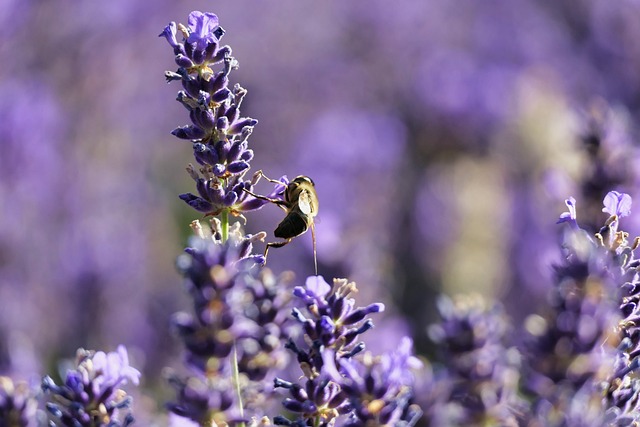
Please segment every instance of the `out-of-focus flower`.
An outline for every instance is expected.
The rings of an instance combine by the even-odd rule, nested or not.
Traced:
[[[33,392],[25,382],[14,382],[11,378],[0,376],[0,426],[5,427],[32,427],[36,425],[35,418],[37,403]]]
[[[576,205],[575,207],[576,202],[575,198],[571,197],[565,200],[565,204],[566,204],[568,208],[568,212],[562,213],[557,222],[558,224],[565,222],[569,223],[573,228],[578,227],[576,216]]]
[[[189,420],[199,426],[212,425],[223,425],[227,423],[231,425],[235,422],[243,421],[235,394],[235,388],[229,378],[217,377],[209,377],[193,375],[183,380],[172,373],[168,380],[177,393],[176,403],[168,403],[167,408],[174,414],[182,418]]]
[[[438,306],[442,320],[430,328],[430,335],[442,352],[442,359],[445,364],[445,371],[441,380],[448,384],[449,395],[445,406],[458,406],[460,410],[452,412],[453,418],[447,422],[454,422],[458,425],[489,426],[517,426],[518,413],[525,407],[524,402],[517,396],[520,364],[520,353],[506,344],[510,332],[509,323],[501,306],[487,301],[476,295],[458,297],[454,300],[441,296]],[[439,407],[431,410],[437,412]]]
[[[627,233],[618,230],[618,215],[625,216],[630,213],[631,199],[627,194],[610,191],[604,199],[605,211],[612,215],[593,240],[582,228],[564,235],[565,261],[556,267],[556,284],[550,297],[548,310],[540,315],[532,315],[526,322],[527,333],[525,389],[533,394],[530,418],[531,425],[579,425],[583,426],[624,425],[631,420],[637,420],[640,415],[633,390],[640,385],[630,373],[638,369],[637,354],[631,349],[636,348],[634,328],[635,306],[632,302],[637,274],[633,252],[637,244],[629,245],[626,238]],[[603,399],[603,387],[607,392],[607,397]]]
[[[242,396],[244,407],[253,415],[260,416],[259,405],[268,399],[270,374],[285,367],[288,359],[284,346],[285,337],[290,333],[287,324],[286,308],[291,298],[285,290],[291,278],[286,274],[275,277],[268,269],[259,270],[265,257],[251,253],[252,241],[257,237],[243,234],[238,225],[232,229],[224,243],[216,238],[217,233],[192,238],[190,247],[185,250],[186,254],[178,258],[178,267],[185,278],[187,288],[193,301],[194,313],[181,312],[174,315],[172,325],[187,349],[186,360],[194,375],[183,380],[172,373],[171,382],[178,392],[177,400],[167,406],[172,412],[197,422],[211,418],[244,419],[232,390],[233,364],[236,362],[242,384]],[[213,404],[219,401],[227,404]]]
[[[42,389],[50,396],[47,405],[47,410],[56,418],[52,425],[73,427],[82,426],[102,426],[125,427],[133,423],[133,417],[129,411],[131,399],[120,387],[128,382],[138,385],[140,376],[140,372],[129,365],[127,350],[123,346],[119,346],[116,352],[105,353],[101,351],[96,352],[79,349],[76,358],[76,368],[66,372],[64,384],[57,386],[51,377],[47,376],[42,380]]]

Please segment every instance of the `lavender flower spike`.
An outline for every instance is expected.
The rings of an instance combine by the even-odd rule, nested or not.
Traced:
[[[140,377],[140,372],[129,365],[127,352],[124,346],[119,346],[116,352],[105,353],[101,351],[96,352],[79,349],[77,353],[76,369],[67,371],[64,385],[57,386],[51,377],[45,377],[42,382],[42,389],[51,396],[51,401],[47,405],[47,410],[58,420],[50,422],[52,426],[67,426],[71,427],[86,426],[96,426],[125,427],[133,423],[133,418],[128,409],[131,403],[131,398],[127,396],[125,392],[117,387],[130,382],[137,385]]]
[[[195,11],[189,15],[188,26],[171,22],[161,34],[173,49],[178,70],[165,72],[168,82],[181,80],[183,89],[178,94],[177,100],[189,111],[190,124],[178,127],[171,132],[180,139],[191,141],[195,160],[198,166],[189,165],[187,171],[196,184],[197,193],[187,193],[180,195],[181,199],[194,209],[210,217],[230,213],[235,216],[241,216],[245,212],[261,208],[267,201],[249,194],[261,175],[256,175],[250,180],[244,179],[254,155],[248,144],[248,139],[258,121],[241,115],[240,108],[247,91],[237,84],[230,87],[229,74],[239,65],[231,55],[231,48],[227,46],[220,47],[219,42],[224,33],[215,14]],[[180,32],[183,36],[180,42],[177,37]]]

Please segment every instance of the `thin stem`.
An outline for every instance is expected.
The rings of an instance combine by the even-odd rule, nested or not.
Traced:
[[[238,401],[238,406],[240,417],[244,419],[244,411],[240,387],[237,348],[236,343],[234,342],[231,362],[233,383],[236,390]],[[229,219],[228,210],[224,209],[220,215],[222,241],[223,243],[227,241],[229,237]],[[238,425],[241,427],[245,426],[244,422],[242,422]]]
[[[234,386],[235,386],[238,399],[238,404],[239,408],[240,418],[244,418],[244,413],[241,392],[240,388],[238,363],[237,348],[236,344],[234,341],[232,356],[232,373]],[[238,425],[244,427],[244,421]]]
[[[222,242],[224,243],[228,240],[229,236],[229,220],[228,209],[223,209],[220,215],[221,226]]]

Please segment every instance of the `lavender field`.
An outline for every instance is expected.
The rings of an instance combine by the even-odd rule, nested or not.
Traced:
[[[343,2],[144,2],[140,0],[100,2],[9,0],[0,6],[0,225],[0,427],[35,426],[514,426],[640,426],[639,262],[634,251],[640,246],[640,4],[637,0],[534,2],[530,0],[390,2],[376,0]]]

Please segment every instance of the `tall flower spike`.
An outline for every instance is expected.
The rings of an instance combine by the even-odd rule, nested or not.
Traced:
[[[131,399],[120,387],[128,382],[138,385],[140,372],[129,365],[128,356],[125,347],[119,346],[116,352],[105,353],[100,351],[96,352],[80,349],[77,354],[76,361],[76,369],[67,371],[64,384],[57,386],[51,377],[45,377],[42,382],[42,389],[51,397],[46,409],[56,418],[50,425],[75,427],[82,426],[96,426],[125,427],[133,423],[133,418],[128,409],[131,403]]]
[[[247,142],[258,120],[241,116],[240,108],[247,91],[239,85],[230,86],[229,74],[239,66],[228,46],[220,46],[220,39],[224,33],[215,14],[194,11],[189,15],[188,26],[171,22],[161,34],[173,49],[178,70],[164,73],[168,81],[181,81],[183,90],[178,93],[177,99],[189,112],[190,124],[177,128],[172,132],[177,138],[191,140],[196,167],[190,163],[186,170],[195,182],[196,192],[183,194],[179,197],[197,211],[213,218],[211,233],[198,222],[191,223],[196,235],[178,261],[178,268],[184,277],[193,302],[193,313],[181,312],[173,316],[173,328],[186,347],[186,363],[192,374],[185,379],[172,374],[170,380],[177,392],[177,400],[167,406],[175,414],[203,425],[244,422],[252,415],[260,416],[260,402],[264,403],[270,391],[267,385],[273,378],[273,371],[286,365],[287,353],[283,351],[282,337],[288,335],[286,322],[290,294],[282,291],[289,284],[286,275],[276,277],[267,270],[260,269],[264,264],[264,256],[251,253],[254,241],[264,239],[265,233],[245,236],[238,221],[229,226],[229,214],[242,217],[243,213],[261,208],[269,201],[252,196],[253,187],[262,177],[260,171],[245,179],[254,155]],[[288,180],[280,179],[274,186],[269,198],[282,200]]]
[[[262,401],[267,397],[265,384],[272,380],[271,372],[286,365],[288,358],[282,344],[284,336],[288,335],[287,314],[290,294],[282,290],[287,288],[290,276],[286,274],[276,277],[268,269],[258,269],[264,262],[262,255],[251,255],[252,243],[256,236],[242,236],[239,226],[234,226],[224,243],[217,238],[215,232],[209,236],[193,237],[185,254],[178,258],[178,268],[185,278],[185,283],[193,301],[193,313],[181,312],[174,315],[172,321],[173,328],[186,347],[186,363],[193,374],[185,380],[172,373],[169,380],[177,392],[177,400],[167,405],[173,413],[203,424],[214,419],[217,423],[245,419],[239,408],[238,398],[232,391],[233,361],[236,357],[238,370],[241,375],[243,404],[249,415],[258,415],[258,395],[262,394]],[[199,222],[193,223],[194,230],[199,230]]]
[[[168,81],[181,80],[184,90],[179,92],[177,99],[188,111],[192,123],[175,129],[172,134],[179,138],[192,141],[195,160],[199,168],[189,165],[188,172],[196,183],[197,194],[189,193],[181,194],[180,198],[193,208],[207,215],[215,216],[226,212],[240,217],[244,212],[258,209],[268,202],[254,197],[248,193],[257,182],[259,175],[250,180],[242,179],[250,168],[250,162],[253,158],[253,151],[248,148],[248,139],[257,123],[255,119],[240,116],[240,106],[247,91],[239,85],[229,86],[229,73],[238,66],[229,47],[218,45],[224,33],[215,14],[196,11],[190,13],[187,26],[171,22],[160,35],[165,38],[173,49],[178,67],[177,72],[165,72]],[[283,190],[278,185],[274,191]],[[216,66],[221,69],[214,72]],[[183,41],[178,40],[180,34]]]

